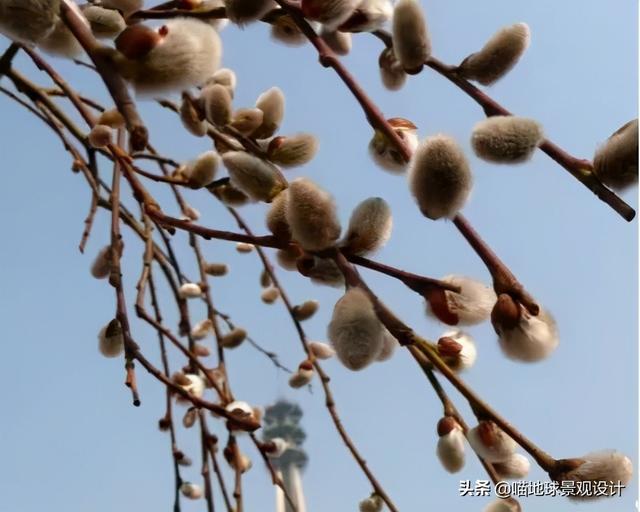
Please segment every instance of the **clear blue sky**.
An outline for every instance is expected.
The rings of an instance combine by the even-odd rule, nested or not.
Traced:
[[[163,411],[164,390],[139,369],[142,408],[132,408],[120,361],[102,359],[97,352],[96,332],[113,316],[113,291],[105,282],[93,280],[87,272],[94,254],[108,241],[108,216],[100,212],[85,256],[76,250],[90,198],[84,179],[70,172],[68,156],[41,123],[5,97],[0,97],[0,146],[5,180],[0,188],[0,216],[3,220],[0,268],[3,356],[0,360],[3,418],[0,424],[0,495],[6,512],[170,511],[173,480],[168,438],[155,427]],[[557,319],[562,343],[550,359],[534,365],[516,364],[502,356],[490,324],[471,329],[479,348],[478,362],[463,378],[535,442],[558,458],[578,456],[596,449],[617,448],[631,457],[637,469],[637,339],[637,220],[628,225],[541,152],[525,165],[504,168],[480,162],[470,154],[469,134],[483,112],[469,99],[430,70],[412,78],[399,94],[383,90],[377,74],[378,41],[365,35],[358,37],[346,62],[388,116],[406,116],[419,126],[421,137],[443,131],[461,140],[474,166],[476,185],[465,213],[508,265]],[[532,45],[515,71],[491,89],[491,94],[514,112],[539,119],[549,137],[578,156],[591,157],[597,144],[637,113],[637,3],[630,0],[509,2],[425,1],[435,54],[446,62],[457,63],[503,25],[525,20],[532,29]],[[489,280],[486,270],[451,224],[423,219],[410,198],[405,180],[376,169],[365,152],[371,133],[358,107],[333,73],[320,67],[312,47],[289,48],[271,42],[265,26],[224,30],[224,63],[239,74],[235,106],[250,106],[260,92],[277,84],[288,97],[283,134],[310,130],[321,138],[321,151],[311,164],[286,175],[310,177],[334,193],[345,225],[352,207],[367,197],[381,195],[391,204],[396,222],[392,239],[377,259],[433,277],[455,272]],[[480,511],[488,499],[458,497],[459,479],[486,479],[473,455],[461,473],[449,476],[435,459],[435,425],[441,414],[440,405],[408,354],[399,351],[393,360],[353,374],[331,360],[326,365],[344,424],[401,511],[443,510]],[[304,480],[309,511],[353,511],[371,489],[337,437],[317,387],[312,394],[287,388],[287,377],[247,345],[228,354],[234,394],[254,404],[268,404],[282,396],[301,402],[310,461]],[[301,348],[280,304],[265,307],[259,300],[259,261],[252,255],[238,257],[231,246],[222,242],[205,243],[207,258],[232,264],[230,276],[214,281],[216,304],[291,367],[301,361]],[[210,148],[205,140],[188,137],[170,113],[149,102],[141,104],[154,144],[175,159],[186,159]],[[444,327],[425,317],[421,300],[394,281],[363,272],[367,280],[409,324],[427,337],[438,338]],[[322,310],[305,325],[312,339],[322,339],[339,290],[311,286],[301,276],[279,271],[294,301],[319,298]],[[639,491],[635,481],[622,498],[577,505],[562,499],[522,499],[526,512],[631,511]],[[272,510],[274,491],[254,448],[243,439],[242,446],[255,462],[246,479],[246,509],[251,512]],[[202,211],[202,224],[235,230],[226,212],[203,193],[187,193],[191,203]],[[53,64],[84,93],[107,99],[90,72],[56,59]],[[141,245],[127,233],[124,267],[130,305],[140,266]],[[155,334],[134,321],[135,339],[158,362]],[[199,457],[195,432],[179,432],[180,445],[194,460]],[[264,232],[262,204],[242,208],[257,232]],[[175,236],[187,273],[196,273],[183,233]],[[47,81],[23,56],[16,64],[42,83]],[[168,195],[154,187],[168,213],[177,213]],[[186,478],[199,482],[197,465],[184,472]],[[202,510],[202,503],[184,503],[184,512]],[[623,196],[637,208],[636,188]],[[546,475],[535,469],[528,478],[543,481]],[[458,394],[451,392],[456,403],[470,416]],[[167,324],[175,326],[175,317],[167,310]],[[192,307],[197,320],[205,311]]]

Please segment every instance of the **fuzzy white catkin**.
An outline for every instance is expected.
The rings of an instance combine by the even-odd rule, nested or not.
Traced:
[[[28,44],[36,44],[40,42],[52,32],[59,18],[60,0],[0,0],[0,32],[15,41]]]
[[[212,332],[213,324],[211,320],[207,318],[199,322],[194,326],[192,328],[191,332],[191,336],[196,340],[201,340],[205,338]]]
[[[332,358],[335,354],[335,350],[329,345],[325,343],[319,342],[311,342],[309,345],[309,349],[314,356],[319,359],[324,360]]]
[[[294,47],[301,46],[307,43],[306,35],[301,31],[289,15],[283,15],[274,20],[271,25],[271,38],[288,46]]]
[[[109,277],[111,269],[110,257],[111,253],[111,246],[107,245],[102,248],[96,256],[93,262],[90,270],[93,277],[97,279],[104,279]]]
[[[202,294],[202,290],[200,286],[196,283],[185,283],[181,285],[178,291],[181,298],[199,298]]]
[[[367,498],[359,503],[359,512],[382,512],[384,503],[381,497],[375,494],[373,494]]]
[[[494,468],[502,480],[503,479],[520,479],[525,477],[529,473],[530,467],[530,461],[526,456],[516,453],[506,460],[498,463],[494,463]]]
[[[377,362],[383,362],[391,359],[396,349],[399,345],[399,343],[395,337],[384,327],[383,343],[382,348],[379,354],[376,359]]]
[[[276,196],[273,200],[266,216],[266,225],[270,232],[280,240],[291,240],[291,231],[287,219],[288,198],[289,194],[285,191]]]
[[[229,18],[233,22],[239,24],[243,24],[259,20],[270,10],[278,6],[273,0],[225,0],[226,11]]]
[[[269,458],[278,458],[282,456],[289,447],[289,444],[283,438],[277,437],[270,440],[270,442],[274,444],[275,449],[266,453]]]
[[[260,109],[254,108],[240,108],[234,112],[231,123],[231,126],[244,135],[249,135],[256,131],[262,124],[264,116],[264,114]]]
[[[304,249],[311,251],[319,251],[331,247],[340,235],[341,228],[337,217],[335,204],[332,197],[309,179],[303,178],[298,178],[290,184],[288,191],[288,204],[286,217],[290,227],[293,238],[301,244]]]
[[[514,440],[499,428],[496,424],[491,421],[482,421],[479,425],[469,430],[467,436],[468,442],[477,454],[488,462],[502,462],[508,460],[515,452],[517,446]]]
[[[460,287],[461,291],[458,293],[448,290],[444,292],[447,309],[458,317],[458,321],[457,325],[475,325],[488,319],[497,300],[497,296],[492,288],[477,280],[463,276],[455,275],[448,275],[440,279],[445,282]],[[436,316],[429,303],[429,313]]]
[[[448,433],[439,437],[436,452],[439,459],[443,467],[450,473],[455,473],[459,471],[464,467],[465,459],[465,450],[466,440],[463,432],[459,427],[455,427]]]
[[[312,380],[314,374],[314,370],[303,369],[299,369],[291,375],[288,382],[290,387],[297,389],[301,388],[309,384]]]
[[[317,311],[319,307],[319,302],[315,300],[308,300],[299,305],[296,305],[293,310],[293,314],[298,321],[303,321],[308,319],[312,317]]]
[[[530,40],[530,31],[527,23],[518,23],[503,28],[493,35],[479,52],[472,54],[463,61],[458,69],[458,73],[465,78],[477,81],[484,85],[491,85],[508,73],[517,63],[528,47]]]
[[[144,0],[102,0],[102,6],[108,8],[116,9],[122,11],[126,15],[141,9],[143,6]]]
[[[333,345],[338,358],[347,368],[355,371],[363,369],[373,362],[379,355],[382,349],[384,340],[384,328],[378,318],[366,293],[359,288],[350,288],[335,305],[331,322],[328,327],[328,337]]]
[[[189,99],[185,97],[181,102],[179,111],[180,119],[184,127],[188,132],[197,137],[203,137],[207,132],[207,125],[206,121],[200,118],[198,113]]]
[[[390,237],[393,225],[392,215],[391,210],[388,204],[383,198],[377,197],[372,197],[363,201],[353,210],[348,227],[347,232],[341,245],[351,253],[358,255],[363,255],[372,253],[383,247]]]
[[[224,348],[231,349],[236,348],[242,344],[246,338],[247,334],[246,330],[239,328],[234,328],[220,339],[220,343]]]
[[[395,7],[393,15],[392,30],[394,52],[405,70],[411,72],[419,71],[431,53],[431,44],[423,11],[418,1],[414,0],[399,0]]]
[[[218,154],[214,151],[208,151],[198,156],[195,160],[189,162],[183,172],[189,184],[193,188],[201,188],[211,183],[214,179],[219,166],[220,158]]]
[[[454,139],[445,135],[437,135],[426,139],[420,144],[414,153],[409,166],[408,178],[411,191],[423,215],[433,220],[453,217],[465,204],[471,191],[473,179],[469,165],[463,151]]]
[[[384,48],[379,57],[379,68],[382,84],[389,90],[396,91],[402,88],[406,81],[407,75],[400,62],[397,58],[392,48]]]
[[[208,24],[196,19],[179,18],[168,21],[163,27],[167,34],[162,36],[159,43],[147,54],[140,59],[135,61],[131,67],[131,76],[127,76],[133,83],[138,93],[147,94],[162,93],[186,88],[203,84],[219,68],[222,52],[222,44],[220,38],[214,28]]]
[[[198,375],[194,374],[185,374],[184,376],[190,383],[179,386],[192,395],[198,398],[202,398],[206,387],[204,379]],[[178,394],[177,400],[182,403],[189,403],[189,401]]]
[[[318,140],[313,134],[302,133],[286,137],[277,137],[269,144],[268,157],[271,161],[283,167],[294,167],[303,165],[311,161],[317,153],[319,144]]]
[[[282,90],[277,87],[273,87],[260,95],[256,101],[255,107],[263,112],[263,117],[262,124],[253,132],[252,137],[260,139],[267,138],[273,136],[279,129],[284,117],[285,107],[285,98]]]
[[[471,143],[475,153],[478,157],[490,162],[511,164],[524,162],[530,159],[539,145],[544,139],[544,134],[541,126],[536,120],[515,116],[492,116],[476,124],[471,137]]]
[[[104,357],[111,358],[118,357],[124,350],[124,339],[121,325],[118,320],[114,319],[108,324],[102,328],[99,334],[99,351]]]
[[[220,84],[212,84],[205,87],[202,91],[200,97],[204,106],[205,118],[211,123],[218,126],[225,126],[231,122],[232,118],[232,97],[227,87]]]
[[[382,132],[376,130],[369,144],[369,153],[377,164],[386,171],[396,174],[405,172],[407,168],[407,163],[403,156],[398,150],[395,144]],[[416,127],[412,123],[400,118],[392,118],[387,121],[393,126],[396,133],[402,140],[412,154],[415,151],[419,144]]]
[[[532,315],[520,304],[520,320],[514,329],[495,324],[494,327],[499,337],[499,344],[504,354],[511,359],[524,362],[536,362],[546,358],[559,346],[559,340],[556,322],[549,312],[542,308],[537,316]]]
[[[189,499],[194,500],[200,499],[203,495],[203,491],[201,487],[195,484],[188,482],[184,482],[180,488],[182,495]]]
[[[98,38],[114,38],[126,28],[126,24],[124,19],[118,11],[88,4],[82,7],[82,12],[89,22],[93,33]]]
[[[323,26],[320,35],[327,45],[331,48],[333,52],[340,56],[348,55],[352,47],[352,37],[350,33],[341,32],[336,30],[330,30]]]
[[[638,118],[625,124],[613,134],[609,138],[596,152],[593,165],[593,172],[604,184],[616,190],[623,190],[638,183]]]
[[[330,259],[324,258],[314,257],[314,267],[310,270],[308,275],[313,283],[323,285],[335,287],[341,287],[344,283],[344,276],[334,261]]]
[[[473,338],[468,334],[458,330],[445,332],[440,338],[449,338],[462,347],[459,353],[452,357],[443,356],[449,367],[455,371],[460,371],[465,370],[473,366],[477,358],[477,350]]]
[[[243,151],[231,151],[223,154],[222,159],[229,173],[231,179],[231,183],[245,193],[251,198],[256,201],[270,202],[281,192],[287,188],[287,184],[286,180],[275,166],[255,156]]]
[[[55,55],[71,58],[79,56],[83,51],[82,47],[61,17],[58,17],[53,29],[47,36],[40,41],[39,47],[46,52]],[[90,28],[90,24],[74,1],[69,6],[82,21],[87,28]]]
[[[590,453],[579,458],[584,462],[574,469],[566,472],[562,474],[562,480],[579,482],[590,481],[595,482],[604,481],[608,482],[609,494],[615,496],[617,491],[614,486],[619,482],[624,485],[629,483],[633,474],[633,465],[630,459],[622,453],[610,450]],[[575,496],[576,499],[580,498]]]
[[[301,0],[301,6],[302,12],[306,18],[320,22],[330,29],[335,29],[349,19],[361,0]]]
[[[379,29],[391,19],[393,14],[393,3],[389,0],[361,0],[357,8],[349,19],[339,27],[341,31],[358,32],[371,32]]]

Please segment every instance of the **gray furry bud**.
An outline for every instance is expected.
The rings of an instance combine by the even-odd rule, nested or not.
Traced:
[[[249,198],[243,191],[229,183],[216,188],[215,192],[218,198],[226,205],[236,207],[243,206],[249,202]]]
[[[236,348],[242,344],[245,340],[247,336],[247,332],[243,329],[239,328],[235,328],[225,335],[221,337],[220,341],[220,345],[225,348],[230,349]]]
[[[179,113],[181,121],[186,130],[193,135],[199,137],[203,137],[207,132],[207,126],[206,121],[200,118],[200,115],[189,99],[185,96],[182,100],[180,106]]]
[[[515,452],[517,446],[514,440],[509,436],[491,420],[482,421],[475,427],[469,430],[467,436],[470,445],[477,454],[487,462],[503,462],[509,459]]]
[[[302,12],[306,18],[322,23],[331,29],[335,29],[343,23],[348,20],[360,2],[360,0],[301,0],[301,6]]]
[[[298,178],[291,183],[288,192],[287,220],[291,229],[293,238],[300,243],[302,247],[310,251],[319,251],[331,247],[340,235],[341,228],[337,217],[335,203],[330,194],[323,190],[310,180],[303,178]]]
[[[273,0],[225,0],[226,11],[229,18],[232,22],[239,24],[243,24],[259,20],[271,9],[277,7],[277,6]]]
[[[343,32],[371,32],[379,29],[389,21],[393,14],[393,3],[389,0],[361,0],[357,8],[352,14],[339,28]]]
[[[226,87],[229,93],[232,98],[234,97],[235,90],[237,83],[237,78],[235,73],[232,69],[226,68],[222,68],[218,70],[207,80],[206,85],[218,84]]]
[[[83,49],[78,41],[61,17],[58,17],[53,29],[45,38],[40,41],[39,46],[42,50],[51,54],[71,58],[75,57],[81,54]],[[91,28],[88,22],[78,7],[75,2],[67,4],[78,15],[86,27]]]
[[[621,190],[638,183],[638,118],[625,124],[613,134],[608,139],[596,152],[594,159],[593,172],[605,185],[617,190]]]
[[[359,503],[359,512],[382,512],[384,507],[384,503],[382,499],[378,494],[372,493],[369,497]]]
[[[330,30],[323,26],[320,35],[325,42],[335,54],[342,56],[348,55],[352,47],[352,37],[350,33],[342,32],[335,30]]]
[[[198,156],[195,160],[188,163],[182,171],[182,173],[188,182],[189,186],[196,189],[204,187],[213,181],[217,172],[219,166],[220,158],[218,154],[214,151],[208,151]]]
[[[255,106],[264,113],[262,123],[258,129],[252,134],[254,138],[261,139],[273,136],[279,129],[284,116],[285,106],[285,97],[281,90],[277,87],[273,87],[262,94],[258,98]]]
[[[428,308],[427,312],[448,325],[474,325],[489,319],[492,310],[497,300],[496,294],[492,288],[477,280],[463,276],[455,275],[448,275],[440,279],[449,284],[460,287],[460,293],[447,290],[434,290],[428,297]]]
[[[305,275],[309,277],[313,283],[335,287],[340,287],[344,285],[344,276],[336,264],[332,259],[314,257],[312,266]]]
[[[232,118],[231,125],[234,128],[244,135],[249,136],[258,129],[262,124],[264,115],[263,111],[257,108],[242,108],[235,111]]]
[[[204,270],[207,275],[217,277],[225,276],[229,270],[228,265],[220,263],[208,263],[204,265]]]
[[[559,341],[557,327],[554,319],[549,312],[543,309],[535,316],[531,315],[522,305],[518,304],[519,310],[519,317],[515,326],[504,323],[493,315],[492,322],[495,330],[498,335],[498,341],[503,352],[508,358],[524,362],[536,362],[546,358],[558,347]]]
[[[113,319],[104,327],[102,329],[99,334],[99,352],[105,357],[111,358],[118,357],[124,350],[124,338],[121,324],[117,319]]]
[[[88,136],[88,140],[91,146],[95,148],[103,148],[111,144],[112,140],[112,129],[108,126],[100,124],[96,124],[90,131]]]
[[[299,321],[303,321],[308,319],[312,317],[317,311],[319,307],[319,302],[315,300],[308,300],[299,305],[294,306],[293,311],[294,317]]]
[[[394,91],[401,89],[405,83],[407,78],[407,74],[395,54],[393,48],[384,48],[381,53],[378,61],[380,74],[383,85],[389,90]]]
[[[249,243],[240,242],[238,243],[237,243],[235,247],[237,252],[245,254],[250,253],[255,249],[254,245]]]
[[[126,28],[126,24],[121,14],[117,11],[112,9],[108,9],[98,6],[88,4],[82,7],[82,12],[91,25],[91,30],[97,38],[114,38]]]
[[[438,440],[436,453],[443,467],[450,473],[455,473],[459,471],[464,467],[465,461],[465,450],[466,440],[462,428],[453,417],[448,416],[441,419],[438,424],[439,441]]]
[[[528,47],[530,39],[530,33],[528,25],[524,23],[518,23],[503,28],[493,35],[480,51],[469,56],[460,64],[457,71],[463,78],[474,80],[484,85],[491,85],[509,72],[517,63]]]
[[[222,157],[223,161],[229,173],[232,184],[240,189],[248,195],[254,200],[259,201],[270,202],[281,192],[287,188],[287,181],[279,170],[273,165],[257,157],[242,151],[231,151],[226,153]]]
[[[205,83],[217,69],[221,60],[222,46],[219,36],[212,26],[199,20],[184,18],[177,18],[169,21],[154,32],[143,25],[131,25],[119,35],[116,41],[116,47],[127,59],[119,63],[121,72],[125,78],[133,82],[137,92],[145,94],[153,94],[183,89]],[[148,46],[141,47],[141,40]]]
[[[112,9],[116,9],[123,12],[125,16],[136,11],[141,9],[143,6],[144,0],[102,0],[101,4],[104,7]]]
[[[261,296],[261,300],[266,304],[273,304],[280,297],[280,293],[278,288],[274,287],[270,287],[263,290]]]
[[[230,123],[232,119],[232,98],[227,87],[219,84],[213,84],[205,87],[202,91],[200,96],[204,106],[205,117],[211,123],[218,126],[224,126]]]
[[[206,338],[212,331],[213,327],[213,322],[208,318],[199,322],[194,326],[192,327],[191,331],[191,335],[194,340],[201,340]]]
[[[280,15],[271,23],[271,38],[288,46],[296,47],[304,45],[307,41],[306,37],[299,28],[294,21],[289,15]]]
[[[180,487],[181,494],[188,499],[195,500],[199,499],[203,497],[203,490],[199,485],[188,482],[184,482]]]
[[[110,276],[111,269],[111,245],[106,245],[108,246],[103,247],[96,256],[92,264],[91,269],[91,274],[94,278],[99,279],[104,279]]]
[[[472,134],[471,141],[474,151],[478,157],[491,162],[512,164],[523,162],[531,158],[536,149],[544,139],[544,134],[541,126],[536,120],[514,116],[492,116],[476,124]]]
[[[395,337],[384,327],[383,345],[380,353],[376,359],[377,362],[384,362],[392,358],[399,343]]]
[[[369,153],[377,164],[385,170],[395,174],[405,172],[407,165],[404,155],[399,151],[396,145],[386,134],[379,130],[375,130],[372,138],[369,144]],[[418,145],[417,127],[409,120],[402,118],[392,118],[387,121],[393,128],[395,132],[412,154],[416,149]]]
[[[309,345],[309,349],[312,354],[319,359],[324,360],[332,358],[335,354],[335,350],[329,345],[325,343],[319,342],[310,342]]]
[[[181,298],[199,298],[202,294],[202,290],[199,284],[190,282],[185,284],[181,285],[178,291]]]
[[[382,350],[384,335],[383,327],[376,314],[369,298],[365,292],[359,288],[350,288],[335,305],[331,322],[328,327],[328,336],[335,350],[340,361],[348,368],[354,371],[364,369],[376,359]]]
[[[409,165],[408,179],[411,191],[423,215],[433,220],[454,217],[466,202],[471,191],[473,179],[469,165],[463,151],[454,139],[445,135],[437,135],[426,139],[418,146]]]
[[[50,34],[59,18],[60,0],[0,0],[0,32],[4,34],[11,39],[20,43],[37,44]]]
[[[97,122],[97,124],[105,125],[114,129],[125,128],[125,120],[121,113],[115,108],[106,110],[99,115]]]
[[[404,70],[410,73],[415,73],[420,71],[431,53],[431,44],[423,11],[417,0],[399,0],[395,7],[393,15],[392,31],[394,51]]]
[[[341,246],[351,253],[358,255],[364,255],[374,252],[383,247],[391,235],[393,221],[390,207],[386,201],[379,197],[373,197],[363,201],[356,207],[352,213],[347,231]]]
[[[304,165],[312,160],[317,152],[318,148],[318,140],[313,134],[303,133],[285,137],[282,136],[276,137],[270,141],[267,152],[269,160],[283,167],[292,167]]]
[[[285,191],[276,196],[273,200],[266,216],[266,225],[270,232],[280,240],[287,241],[291,239],[291,232],[287,218],[288,193]]]
[[[530,467],[530,461],[526,456],[516,453],[506,460],[498,463],[494,463],[494,468],[502,480],[503,479],[520,479],[525,477],[529,473]]]

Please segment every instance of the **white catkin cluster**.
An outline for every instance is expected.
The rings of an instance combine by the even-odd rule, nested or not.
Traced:
[[[392,215],[391,210],[388,204],[383,198],[377,197],[373,197],[363,201],[353,210],[345,236],[341,246],[351,253],[358,255],[363,255],[372,253],[383,247],[390,237],[393,225]]]
[[[328,327],[328,336],[336,352],[338,358],[347,368],[355,371],[363,369],[376,360],[382,349],[384,341],[384,329],[375,312],[373,306],[366,293],[359,288],[351,288],[345,294],[335,305],[331,322]]]
[[[394,52],[406,72],[415,73],[420,71],[431,53],[431,44],[424,13],[418,1],[414,0],[399,0],[394,9],[392,25],[392,32]]]
[[[528,47],[530,40],[530,31],[528,25],[524,23],[518,23],[503,28],[493,35],[480,51],[469,56],[461,63],[457,71],[462,77],[479,82],[484,85],[491,85],[508,73],[517,63]]]
[[[478,123],[474,128],[471,139],[472,146],[476,155],[485,160],[496,163],[506,163],[511,164],[523,162],[531,158],[537,147],[544,141],[544,134],[541,126],[536,120],[514,116],[492,116]]]
[[[137,92],[143,94],[153,94],[167,92],[204,84],[219,67],[222,54],[222,43],[216,31],[211,25],[195,19],[179,18],[169,21],[154,32],[141,25],[131,25],[116,38],[116,47],[123,53],[125,58],[118,61],[122,75],[132,82]],[[146,52],[140,49],[141,43],[147,44],[149,38],[154,39],[152,47]]]
[[[471,191],[473,179],[469,165],[463,151],[453,138],[443,135],[437,135],[426,139],[420,143],[411,160],[409,167],[408,178],[410,189],[423,215],[433,220],[453,217],[465,204]]]
[[[477,350],[473,338],[468,334],[461,331],[457,330],[447,332],[442,335],[438,342],[438,350],[440,354],[451,369],[457,372],[471,368],[474,364],[477,358]]]
[[[297,241],[306,249],[312,251],[318,251],[332,247],[340,235],[341,229],[337,218],[335,204],[332,197],[310,180],[303,178],[299,178],[291,182],[288,191],[287,219],[293,238]]]
[[[618,190],[623,190],[638,183],[638,118],[625,124],[613,134],[609,138],[596,152],[593,165],[593,172],[604,184]]]
[[[455,275],[448,275],[440,279],[445,282],[460,287],[459,293],[448,290],[444,291],[444,304],[437,303],[436,298],[427,302],[428,308],[427,312],[448,324],[446,313],[453,313],[457,318],[457,322],[453,325],[475,325],[485,321],[489,318],[497,299],[495,292],[492,288],[477,280],[463,276]],[[442,307],[446,309],[444,316],[441,312]]]
[[[528,362],[536,362],[546,358],[559,346],[559,340],[556,323],[550,313],[542,308],[537,316],[532,315],[520,304],[520,317],[517,325],[512,328],[494,323],[494,327],[499,337],[499,345],[506,356],[517,361]]]

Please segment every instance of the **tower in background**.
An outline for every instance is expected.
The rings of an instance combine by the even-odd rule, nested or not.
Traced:
[[[282,438],[290,445],[282,456],[272,461],[276,470],[283,481],[288,493],[296,505],[298,512],[306,512],[306,506],[301,476],[301,472],[308,462],[308,458],[301,446],[307,436],[299,424],[303,414],[299,406],[285,400],[280,400],[265,409],[263,437],[266,442],[274,438]],[[282,491],[279,487],[275,487],[276,491],[276,512],[293,512]]]

